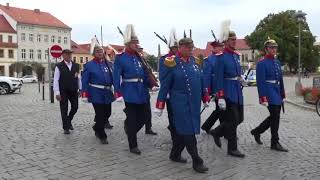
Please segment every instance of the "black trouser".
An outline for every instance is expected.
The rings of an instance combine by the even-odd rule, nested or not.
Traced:
[[[217,100],[215,100],[216,108],[210,115],[204,123],[203,122],[202,129],[206,130],[204,131],[209,131],[218,119],[219,119],[221,125],[222,121],[222,119],[220,111]]]
[[[270,126],[271,132],[271,144],[274,144],[278,142],[279,141],[279,137],[278,133],[280,117],[281,109],[281,105],[269,105],[268,108],[270,115],[257,127],[251,132],[254,134],[260,134],[264,133]]]
[[[145,122],[145,129],[146,131],[151,130],[152,126],[152,114],[150,104],[150,99],[147,103],[145,110],[145,116],[144,114]]]
[[[63,127],[64,130],[69,130],[71,125],[71,122],[78,109],[78,92],[76,91],[60,91],[61,100],[60,103],[60,110],[62,119]],[[71,105],[71,109],[68,115],[68,101],[70,101]]]
[[[223,121],[218,127],[214,129],[213,134],[220,137],[225,136],[228,140],[228,151],[238,150],[237,149],[237,139],[236,141],[237,135],[237,127],[242,121],[243,123],[243,105],[237,104],[238,103],[233,103],[228,100],[226,100],[226,107],[227,107],[225,111],[221,111],[221,114]]]
[[[127,135],[130,149],[137,147],[137,132],[142,128],[145,123],[146,117],[149,116],[150,104],[151,103],[139,104],[125,102],[125,108],[124,112],[126,113],[126,119],[124,123],[125,128]]]
[[[167,128],[169,129],[171,136],[172,142],[174,139],[174,137],[176,133],[174,125],[173,116],[172,108],[171,104],[169,100],[166,101],[167,107],[168,118],[169,124]]]
[[[92,104],[95,112],[95,119],[94,117],[95,125],[93,126],[93,130],[97,133],[99,138],[102,139],[108,138],[107,137],[107,136],[104,129],[106,121],[108,120],[111,115],[111,104],[98,104],[94,103]]]
[[[195,135],[186,135],[176,134],[174,137],[173,142],[172,151],[171,149],[170,157],[176,158],[181,156],[181,154],[185,146],[192,159],[194,164],[202,164],[203,162],[198,153],[197,145],[197,141]]]

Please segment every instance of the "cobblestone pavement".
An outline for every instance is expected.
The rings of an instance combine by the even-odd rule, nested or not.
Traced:
[[[209,169],[208,174],[197,174],[192,170],[191,159],[185,151],[183,155],[188,158],[188,163],[184,165],[170,162],[168,156],[171,145],[169,134],[166,128],[167,124],[166,112],[161,118],[153,116],[153,129],[158,132],[158,136],[144,135],[144,128],[138,135],[139,146],[142,151],[142,156],[137,156],[129,153],[126,137],[123,130],[124,113],[122,111],[124,104],[114,103],[110,123],[115,126],[113,130],[107,130],[109,145],[102,145],[97,141],[91,128],[93,121],[94,112],[90,104],[80,103],[79,110],[73,122],[75,129],[70,135],[64,135],[61,126],[61,120],[58,103],[50,104],[46,94],[46,100],[42,101],[36,84],[25,84],[20,94],[14,94],[0,96],[0,179],[28,179],[32,180],[49,179],[57,179],[61,180],[76,179],[84,180],[97,179],[136,180],[134,179],[154,180],[158,179],[165,180],[185,179],[244,180],[271,180],[320,179],[320,139],[319,134],[320,118],[313,112],[303,110],[290,105],[286,105],[286,113],[281,117],[280,134],[280,139],[283,145],[289,149],[290,153],[278,153],[270,150],[270,135],[269,131],[262,135],[262,139],[264,143],[262,146],[257,145],[249,132],[254,127],[266,117],[268,113],[265,107],[257,105],[257,93],[255,87],[245,88],[245,122],[238,127],[239,147],[247,156],[243,159],[237,159],[226,155],[226,143],[223,139],[223,149],[214,146],[212,137],[202,132],[197,136],[199,151]],[[202,114],[203,121],[214,108],[213,104]],[[155,92],[152,96],[152,106],[157,95]]]

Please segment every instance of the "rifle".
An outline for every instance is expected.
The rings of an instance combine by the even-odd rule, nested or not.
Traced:
[[[158,81],[155,76],[152,72],[152,69],[143,57],[136,51],[135,53],[137,56],[142,65],[143,68],[146,72],[151,85],[151,89],[153,87],[159,87],[158,82]],[[123,37],[124,35],[120,28],[119,27],[118,25],[117,28],[119,32]]]
[[[168,44],[168,42],[166,38],[164,37],[166,36],[161,37],[160,35],[155,32],[154,33],[155,35],[166,44]]]

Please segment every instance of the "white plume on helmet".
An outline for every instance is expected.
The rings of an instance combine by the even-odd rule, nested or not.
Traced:
[[[93,53],[95,46],[99,46],[99,43],[98,43],[96,38],[94,36],[91,40],[90,49],[90,54],[94,54]]]
[[[231,21],[232,20],[226,20],[221,23],[220,33],[219,40],[222,42],[228,40],[229,36]]]
[[[123,36],[124,40],[124,44],[126,44],[132,41],[133,40],[138,40],[136,33],[134,29],[134,26],[131,24],[127,24],[129,25],[126,25],[125,31]]]
[[[168,44],[169,48],[171,47],[178,46],[178,41],[176,33],[176,31],[173,27],[172,30],[171,30]]]

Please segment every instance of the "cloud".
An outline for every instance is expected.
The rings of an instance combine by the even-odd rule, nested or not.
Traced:
[[[235,30],[240,38],[251,33],[259,22],[262,19],[270,13],[276,13],[290,9],[298,10],[302,10],[308,14],[307,19],[312,32],[316,35],[320,35],[320,25],[317,18],[320,17],[319,2],[315,0],[270,0],[266,1],[258,0],[240,0],[236,1],[228,0],[204,0],[200,1],[194,0],[137,0],[133,1],[127,0],[93,0],[87,1],[65,0],[30,0],[26,1],[22,0],[10,0],[11,6],[20,7],[30,9],[40,8],[41,10],[49,12],[73,28],[72,33],[72,38],[77,42],[89,42],[89,39],[95,34],[100,35],[100,25],[103,25],[103,38],[105,42],[116,44],[122,44],[122,39],[117,31],[116,26],[124,27],[128,22],[134,24],[138,33],[142,46],[149,52],[157,55],[157,45],[161,44],[163,54],[166,50],[166,46],[152,33],[155,31],[168,37],[171,28],[175,26],[178,36],[182,37],[183,30],[193,29],[193,38],[197,47],[204,48],[207,41],[213,39],[209,31],[213,28],[217,34],[221,20],[227,19],[231,19],[232,23],[231,28]],[[0,0],[1,4],[5,4],[7,2]]]

